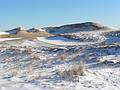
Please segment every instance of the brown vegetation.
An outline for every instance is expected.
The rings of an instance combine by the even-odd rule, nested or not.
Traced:
[[[21,38],[19,37],[24,38],[33,38],[33,39],[37,37],[41,37],[45,36],[43,37],[47,36],[51,36],[53,34],[48,34],[50,33],[44,31],[32,32],[28,32],[23,30],[21,31],[20,31],[16,34],[12,34],[4,35],[0,35],[0,38]]]

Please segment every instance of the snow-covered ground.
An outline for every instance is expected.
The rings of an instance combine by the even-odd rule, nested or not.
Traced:
[[[120,63],[119,59],[120,51],[120,47],[118,46],[109,46],[108,44],[108,48],[104,47],[104,44],[103,46],[95,47],[71,46],[73,47],[56,47],[47,46],[49,47],[43,46],[42,47],[30,46],[26,47],[21,45],[22,46],[15,45],[17,46],[11,46],[11,44],[10,44],[6,46],[0,46],[0,90],[34,90],[62,90],[60,89],[67,90],[115,90],[119,90],[120,86]],[[70,74],[70,76],[66,74],[65,78],[63,78],[62,74],[57,73],[59,72],[72,70],[72,68],[74,68],[79,65],[79,61],[82,61],[80,60],[84,60],[86,69],[85,70],[85,75],[83,76],[75,75],[77,76]],[[63,55],[66,55],[66,58],[62,59],[63,58],[59,57]]]
[[[98,25],[94,23],[83,23],[82,26],[78,24],[62,26],[60,27],[55,27],[58,28],[58,32],[57,31],[56,29],[54,33],[61,33],[63,34],[59,35],[56,35],[48,37],[38,37],[35,39],[31,39],[9,38],[0,38],[0,90],[119,90],[120,88],[120,32],[118,29],[114,29],[117,31],[111,30],[113,29],[107,30],[109,28]],[[96,31],[96,29],[98,29],[101,28],[106,29],[104,30]],[[17,30],[18,32],[18,29],[14,29],[12,32]],[[66,29],[71,29],[67,32]],[[7,33],[1,33],[2,35]],[[85,27],[87,26],[85,25],[89,26],[91,27]],[[16,39],[20,39],[21,40],[16,40]],[[78,29],[81,28],[80,30]]]
[[[51,44],[55,45],[66,46],[80,45],[86,45],[90,44],[94,44],[97,42],[81,42],[78,40],[74,40],[68,39],[64,37],[58,36],[54,36],[56,37],[47,37],[49,38],[43,37],[38,37],[37,39],[40,41]]]

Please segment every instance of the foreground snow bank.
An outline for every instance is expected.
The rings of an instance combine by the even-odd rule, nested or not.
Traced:
[[[48,89],[45,89],[45,88],[44,89],[36,85],[33,85],[33,84],[14,83],[16,82],[8,81],[8,80],[4,80],[2,79],[0,80],[0,90],[48,90]],[[50,89],[49,90],[50,90]]]
[[[99,60],[100,58],[101,62],[107,59],[116,61],[120,58],[118,57],[112,56],[116,54],[119,55],[120,53],[119,54],[120,47],[117,47],[118,53],[117,51],[116,53],[116,49],[112,49],[112,51],[111,55],[106,54],[104,53],[106,49],[100,48],[96,50],[92,49],[88,49],[91,51],[80,50],[81,47],[68,47],[66,53],[68,53],[69,54],[64,62],[61,58],[58,57],[62,54],[65,54],[64,49],[48,47],[22,47],[16,46],[18,47],[12,46],[5,46],[0,48],[0,90],[119,90],[120,86],[120,65],[119,63],[113,64],[108,64],[108,65],[103,63],[92,61],[94,62],[87,63],[85,64],[86,68],[85,72],[85,76],[81,76],[77,75],[75,78],[72,74],[72,79],[68,74],[64,74],[69,78],[65,78],[57,73],[61,71],[67,70],[65,71],[74,70],[71,68],[76,67],[76,66],[81,58],[85,55],[86,56],[88,56],[89,61],[91,57],[93,59],[99,56],[95,53],[101,53],[100,49],[102,49],[102,55],[100,55]],[[79,52],[75,54],[73,51],[76,51],[79,50]],[[107,48],[110,53],[111,49]],[[87,59],[84,58],[82,59],[86,60]],[[79,56],[75,55],[78,54]],[[26,42],[29,43],[31,42]]]

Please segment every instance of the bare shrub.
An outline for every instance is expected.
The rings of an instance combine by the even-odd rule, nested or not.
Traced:
[[[60,60],[65,61],[67,59],[67,55],[65,54],[64,54],[60,56]]]
[[[77,75],[81,75],[81,76],[85,75],[84,71],[85,73],[85,65],[83,61],[84,60],[81,60],[78,68],[76,73]]]
[[[71,79],[75,76],[80,76],[78,75],[83,76],[85,75],[85,65],[83,61],[81,60],[79,65],[75,64],[72,66],[73,67],[67,70],[66,69],[58,72],[58,74],[62,77],[66,79]]]
[[[28,68],[27,66],[27,70],[26,74],[28,74],[28,75],[33,73],[33,68],[31,64],[29,64]]]
[[[28,75],[28,79],[31,80],[37,80],[41,78],[41,75],[39,74],[30,74],[32,75]]]
[[[11,70],[11,76],[14,77],[18,74],[17,70]]]
[[[32,49],[30,48],[25,48],[25,51],[23,51],[29,54],[33,53],[32,52]]]
[[[59,59],[59,60],[63,61],[67,60],[67,56],[68,56],[66,49],[65,48],[63,54],[50,58],[48,58],[48,61],[51,61]]]
[[[34,54],[32,54],[31,59],[36,60],[40,59],[38,55]]]
[[[66,49],[64,49],[64,51],[62,55],[61,54],[59,58],[61,59],[59,60],[65,61],[67,58],[67,54],[68,56]]]
[[[30,59],[31,63],[32,64],[38,63],[36,62],[41,59],[39,57],[36,53],[33,53],[33,55],[32,53],[30,58],[31,60]]]

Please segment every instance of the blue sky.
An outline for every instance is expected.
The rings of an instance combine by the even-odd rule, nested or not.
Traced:
[[[108,25],[116,26],[119,27],[120,25],[120,0],[0,0],[0,30],[5,30],[14,28],[20,26],[27,28],[36,27],[53,26],[71,23],[75,23],[88,21],[92,21]]]

